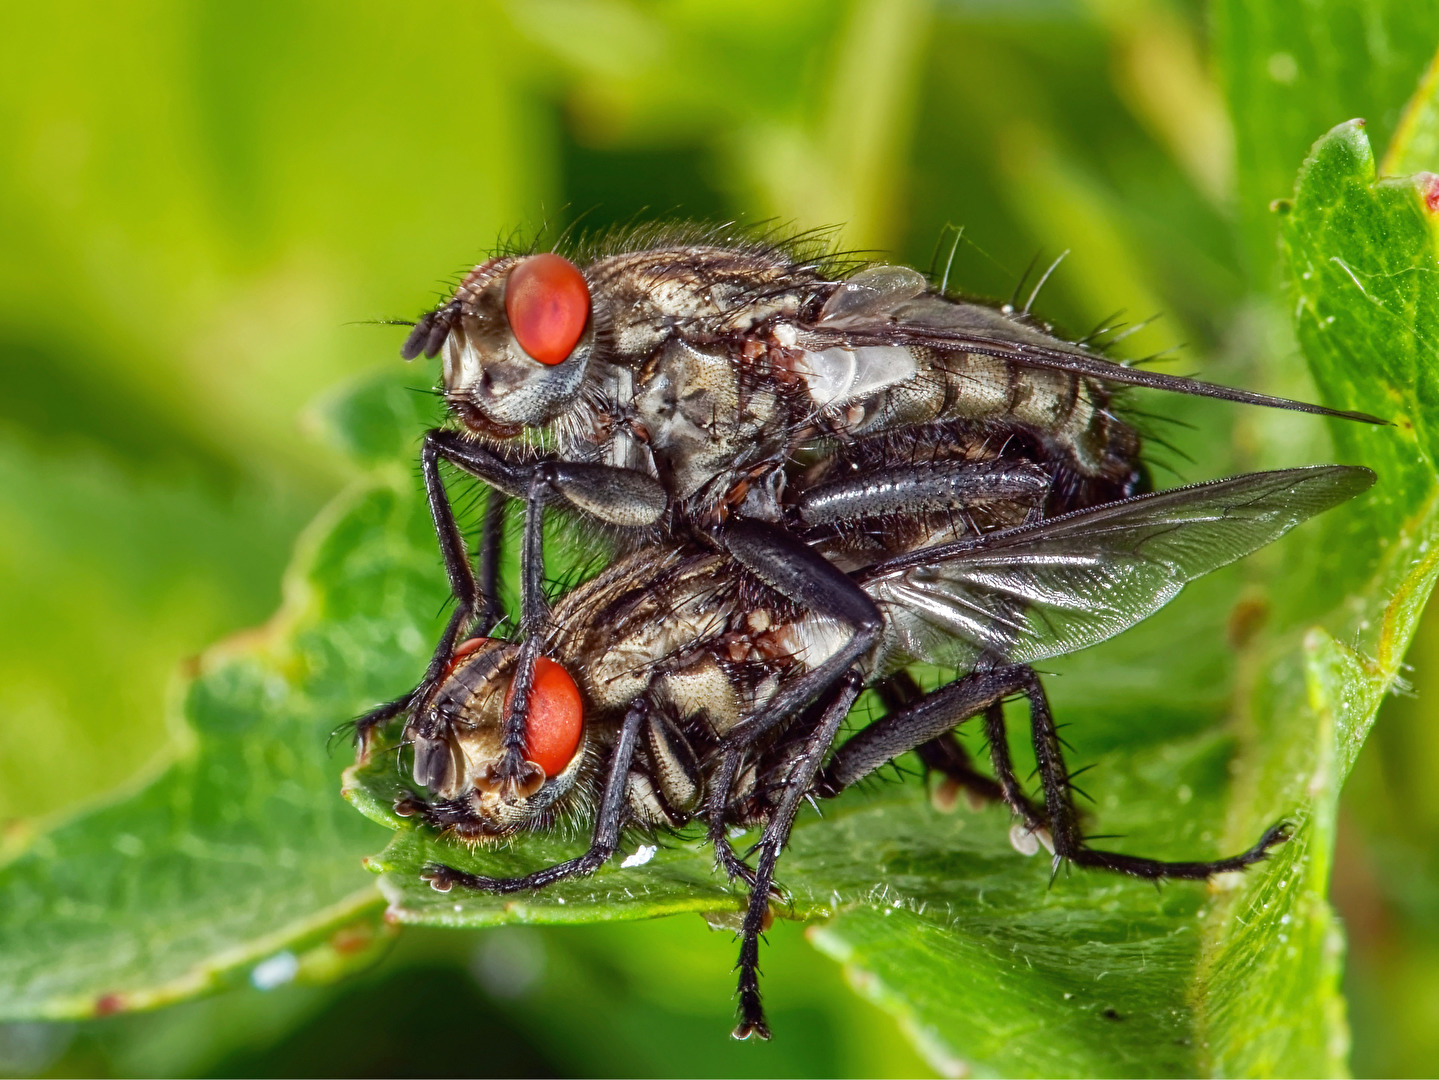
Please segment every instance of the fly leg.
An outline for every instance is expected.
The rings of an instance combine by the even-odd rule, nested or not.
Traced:
[[[1005,802],[1022,821],[1029,833],[1033,834],[1047,828],[1046,812],[1035,807],[1026,795],[1014,769],[1008,743],[1003,697],[990,703],[984,710],[986,738],[990,749],[991,763]]]
[[[451,592],[457,602],[425,673],[414,690],[369,712],[354,722],[356,739],[362,755],[367,752],[370,736],[379,725],[425,701],[442,678],[450,662],[455,647],[464,636],[484,601],[469,562],[464,543],[439,468],[443,443],[436,437],[447,433],[432,431],[426,434],[421,456],[422,473],[428,502]]]
[[[780,798],[770,815],[758,846],[759,855],[741,933],[742,938],[738,966],[739,1022],[732,1034],[736,1039],[745,1039],[753,1035],[768,1040],[770,1034],[764,1015],[758,983],[758,959],[759,941],[769,907],[777,859],[788,840],[801,800],[811,789],[820,766],[861,688],[860,678],[851,671],[843,675],[835,694],[812,733],[805,741],[784,782]]]
[[[735,559],[781,595],[850,626],[851,638],[825,661],[788,685],[760,713],[747,717],[729,731],[715,774],[709,779],[706,806],[708,837],[715,850],[717,860],[731,879],[742,877],[753,885],[754,873],[733,851],[725,834],[731,790],[748,746],[833,687],[876,642],[883,627],[882,615],[871,599],[848,576],[783,528],[766,522],[739,520],[721,532],[719,540]]]
[[[566,878],[591,874],[600,868],[614,853],[618,845],[628,776],[633,759],[640,729],[648,714],[649,704],[641,697],[628,710],[610,759],[609,769],[604,783],[590,848],[583,855],[521,877],[511,878],[491,878],[472,874],[441,864],[429,864],[421,875],[436,891],[447,892],[456,884],[472,890],[500,894],[541,889]]]
[[[781,740],[767,746],[761,755],[751,760],[742,749],[732,748],[724,750],[705,785],[709,796],[703,811],[709,822],[707,837],[715,852],[716,865],[724,869],[731,882],[740,877],[752,888],[756,880],[756,872],[733,850],[727,831],[734,809],[731,799],[740,765],[748,764],[754,773],[753,781],[745,786],[755,789],[757,804],[743,807],[740,820],[752,822],[768,811],[758,809],[772,802],[768,795],[775,785],[772,777],[787,773],[799,748],[808,738],[815,724],[822,722],[830,701],[836,692],[844,692],[844,680],[815,706],[807,710],[802,720],[788,729]],[[771,897],[782,901],[782,894],[772,886]]]
[[[471,568],[439,466],[442,459],[480,479],[503,495],[526,500],[526,530],[534,519],[536,531],[542,523],[543,503],[554,500],[619,527],[640,527],[656,523],[667,506],[667,497],[658,481],[637,471],[596,464],[544,462],[516,465],[456,432],[436,428],[426,433],[421,458],[427,498],[456,607],[438,643],[425,674],[414,691],[373,711],[355,723],[362,747],[374,726],[406,711],[422,713],[450,663],[456,646],[477,624],[489,629],[499,601],[484,594]],[[490,581],[490,593],[497,573],[501,518],[491,519],[487,511],[481,582]],[[537,573],[525,575],[520,603],[523,611],[543,610],[543,561],[539,557]],[[440,720],[435,716],[419,717],[428,738],[437,733]],[[527,683],[532,680],[533,655],[516,676]]]
[[[871,598],[842,571],[782,527],[761,521],[738,520],[720,533],[720,542],[738,562],[775,591],[815,613],[832,618],[850,628],[850,638],[827,659],[786,686],[760,712],[745,718],[726,733],[727,751],[743,749],[831,689],[877,642],[883,629],[883,617]],[[721,796],[728,800],[727,786]]]
[[[509,500],[501,491],[492,488],[487,497],[480,544],[478,586],[481,598],[481,607],[471,632],[472,636],[486,636],[507,617],[499,595],[499,564],[503,540],[506,510]]]
[[[941,735],[966,718],[984,710],[993,764],[1006,800],[1032,832],[1048,827],[1052,836],[1055,870],[1065,861],[1151,879],[1168,878],[1203,879],[1224,871],[1240,870],[1264,858],[1268,850],[1289,837],[1288,825],[1273,825],[1251,849],[1234,857],[1207,862],[1169,862],[1090,849],[1083,841],[1057,733],[1038,674],[1026,665],[1011,665],[971,674],[926,696],[907,709],[885,717],[858,733],[841,747],[819,778],[816,794],[831,797],[904,752]],[[1012,765],[1005,736],[1002,702],[1016,692],[1030,701],[1032,733],[1045,797],[1045,817],[1037,817],[1025,797]]]
[[[1021,790],[1008,788],[1005,784],[977,770],[952,729],[916,747],[916,752],[927,771],[939,773],[944,779],[944,786],[939,790],[947,797],[961,790],[966,791],[982,802],[1005,802],[1019,814],[1031,828],[1043,820],[1043,812],[1032,804]],[[888,709],[887,715],[897,713],[920,700],[925,692],[907,671],[902,670],[876,686],[876,691]],[[995,753],[1002,753],[1008,760],[1008,748],[1002,741],[1004,731],[1002,705],[996,703],[986,709],[986,732]],[[994,723],[989,722],[996,716],[1001,745],[994,747]]]
[[[716,862],[725,872],[730,881],[740,877],[752,888],[755,883],[755,872],[734,851],[727,834],[727,811],[731,792],[744,753],[738,748],[728,748],[723,753],[715,771],[707,782],[708,795],[705,810],[707,818],[707,838],[714,850]]]
[[[525,497],[525,513],[521,560],[521,645],[503,719],[503,755],[488,775],[477,778],[477,783],[499,785],[521,794],[530,794],[546,779],[542,769],[526,758],[526,718],[548,615],[548,602],[544,594],[543,520],[547,504],[561,500],[599,516],[603,510],[611,523],[637,527],[653,523],[663,511],[667,499],[657,481],[633,471],[598,465],[542,462],[532,467]]]
[[[1054,844],[1053,866],[1056,873],[1065,859],[1079,866],[1096,868],[1153,880],[1167,878],[1202,880],[1220,873],[1242,870],[1265,859],[1271,849],[1290,838],[1291,826],[1284,821],[1272,825],[1252,847],[1237,855],[1210,861],[1166,861],[1091,849],[1084,843],[1073,804],[1068,770],[1062,756],[1061,745],[1044,693],[1032,669],[1022,668],[1028,673],[1029,685],[1024,691],[1030,700],[1032,737],[1051,825]]]
[[[807,525],[842,524],[856,519],[898,514],[911,515],[997,503],[1016,503],[1038,508],[1048,493],[1052,478],[1038,465],[1023,461],[978,461],[942,459],[866,470],[809,486],[794,503],[797,515]]]
[[[976,672],[925,695],[920,695],[905,706],[876,721],[849,739],[836,753],[818,780],[816,795],[832,797],[904,753],[941,743],[961,723],[983,712],[993,767],[998,780],[983,779],[1032,832],[1047,826],[1044,814],[1029,801],[1015,776],[1006,740],[1002,705],[1005,697],[1028,688],[1024,676],[1030,669],[1016,666]]]

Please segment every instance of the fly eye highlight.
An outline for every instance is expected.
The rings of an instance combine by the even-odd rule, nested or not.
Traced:
[[[525,720],[526,732],[526,759],[538,765],[548,777],[559,775],[572,761],[579,747],[583,729],[583,707],[578,687],[563,666],[544,657],[536,660],[533,685],[529,696]],[[513,685],[505,698],[504,707],[507,711],[513,694]]]
[[[554,253],[542,253],[525,258],[510,272],[505,293],[506,316],[515,338],[526,354],[542,364],[555,365],[562,362],[572,353],[582,334],[590,314],[590,294],[583,275],[573,263]]]

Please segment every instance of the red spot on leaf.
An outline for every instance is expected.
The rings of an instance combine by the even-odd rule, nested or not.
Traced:
[[[1431,213],[1439,212],[1439,175],[1427,172],[1418,174],[1415,178],[1427,210]]]
[[[95,1004],[95,1015],[100,1016],[108,1016],[124,1011],[126,1006],[123,996],[117,993],[108,993],[97,998]]]
[[[367,923],[358,923],[337,930],[330,939],[330,945],[338,953],[345,955],[362,951],[372,943],[374,936],[373,931]]]

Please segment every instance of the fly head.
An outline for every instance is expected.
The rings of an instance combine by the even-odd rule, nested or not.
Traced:
[[[452,301],[419,320],[401,351],[406,359],[443,353],[443,384],[447,402],[459,420],[472,430],[498,438],[514,437],[525,429],[550,422],[575,400],[584,382],[595,339],[590,290],[583,274],[572,262],[550,252],[520,257],[497,257],[477,266],[465,277]]]
[[[478,637],[461,645],[428,716],[412,720],[405,734],[414,751],[414,778],[437,800],[449,804],[448,817],[452,830],[467,840],[481,841],[548,824],[567,799],[583,791],[590,738],[580,691],[564,667],[544,657],[538,659],[524,715],[525,763],[518,781],[499,778],[499,767],[505,755],[504,724],[511,698],[519,647],[514,643]]]

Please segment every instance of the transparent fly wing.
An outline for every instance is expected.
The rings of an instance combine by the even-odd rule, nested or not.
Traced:
[[[1028,663],[1081,649],[1113,636],[1147,617],[1174,597],[1187,582],[1236,560],[1275,540],[1306,519],[1360,494],[1374,482],[1374,474],[1363,467],[1316,466],[1253,474],[1146,495],[968,541],[924,549],[877,565],[865,573],[863,585],[886,612],[889,657],[900,662],[919,660],[970,668],[983,657],[1002,662]]]

